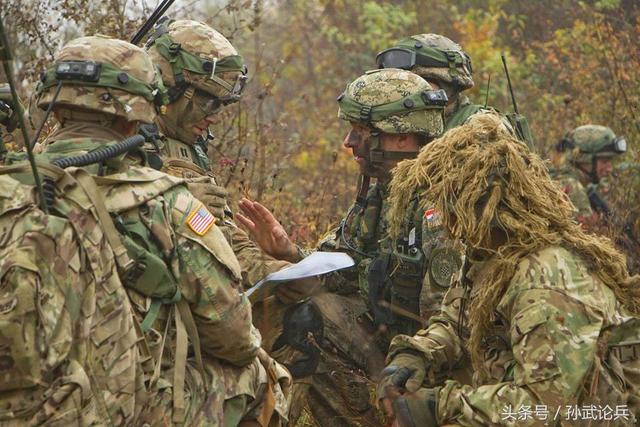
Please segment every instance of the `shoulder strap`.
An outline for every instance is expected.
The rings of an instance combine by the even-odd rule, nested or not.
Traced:
[[[106,237],[113,250],[118,265],[124,272],[133,266],[133,262],[129,256],[127,251],[120,238],[119,234],[107,209],[102,198],[98,197],[99,191],[91,175],[79,168],[71,171],[82,188],[96,209],[96,213],[101,224]]]

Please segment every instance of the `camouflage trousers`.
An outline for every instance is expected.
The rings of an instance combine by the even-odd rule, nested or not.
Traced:
[[[185,413],[183,423],[189,426],[222,426],[226,427],[237,426],[274,427],[286,425],[288,418],[288,399],[291,383],[291,378],[287,371],[261,350],[257,358],[248,366],[238,367],[218,361],[205,360],[206,388],[202,377],[192,360],[188,361],[185,378]],[[140,425],[159,426],[168,426],[179,424],[173,417],[173,386],[169,378],[173,378],[173,368],[163,370],[163,375],[149,393],[150,398],[141,414]]]
[[[367,306],[360,296],[354,295],[343,296],[332,293],[323,293],[309,299],[321,314],[323,325],[322,337],[309,336],[308,340],[319,350],[319,362],[314,374],[294,380],[290,413],[290,425],[294,425],[303,412],[306,405],[317,424],[324,427],[361,426],[383,426],[382,420],[373,403],[373,392],[375,388],[375,379],[384,365],[384,352],[382,348],[381,332],[376,331],[367,315]],[[299,351],[288,346],[272,351],[274,343],[282,332],[282,320],[287,307],[273,301],[254,308],[254,324],[262,332],[264,348],[281,363],[289,365],[305,356]]]

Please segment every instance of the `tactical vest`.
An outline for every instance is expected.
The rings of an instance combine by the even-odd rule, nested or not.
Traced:
[[[425,259],[422,249],[422,231],[420,219],[412,222],[414,231],[410,240],[405,241],[403,252],[396,252],[388,234],[388,226],[386,215],[388,206],[385,202],[387,197],[387,189],[378,183],[370,187],[363,206],[345,218],[336,234],[336,249],[345,250],[354,256],[357,260],[359,291],[367,300],[375,323],[387,325],[390,329],[390,336],[400,333],[412,334],[424,325],[419,321],[419,299],[422,276],[425,270]]]
[[[161,165],[160,170],[171,175],[181,177],[186,179],[209,175],[210,167],[210,163],[207,154],[203,148],[204,144],[187,144],[175,139],[164,136],[161,139],[157,147],[146,144],[145,149],[149,157],[157,157],[161,160],[156,164]]]
[[[535,142],[526,118],[521,115],[513,113],[504,115],[495,108],[472,104],[467,96],[463,96],[459,103],[458,108],[448,116],[445,117],[445,125],[443,133],[445,133],[449,130],[462,125],[472,116],[480,112],[491,112],[499,114],[503,118],[503,123],[516,138],[525,144],[531,151],[535,150]]]

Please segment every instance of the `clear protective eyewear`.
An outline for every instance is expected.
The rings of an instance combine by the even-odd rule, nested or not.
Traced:
[[[193,104],[199,108],[205,115],[205,116],[209,116],[218,113],[226,104],[222,99],[208,93],[204,91],[197,89],[194,93],[192,100]]]

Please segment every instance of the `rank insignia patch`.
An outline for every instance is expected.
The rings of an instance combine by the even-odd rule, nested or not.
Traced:
[[[212,214],[208,211],[204,205],[200,205],[196,210],[190,213],[187,219],[186,223],[197,235],[202,236],[208,232],[215,222],[215,219]]]

